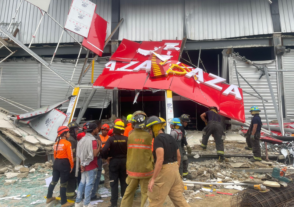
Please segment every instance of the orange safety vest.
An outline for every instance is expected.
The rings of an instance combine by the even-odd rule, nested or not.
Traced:
[[[128,123],[126,129],[125,127],[124,136],[128,137],[129,136],[129,132],[133,130],[132,125],[131,123]]]
[[[107,134],[106,137],[105,137],[101,135],[103,134],[99,135],[102,143],[102,148],[103,148],[105,144],[109,137]]]

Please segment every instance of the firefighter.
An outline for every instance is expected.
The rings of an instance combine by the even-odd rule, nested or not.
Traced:
[[[256,162],[254,161],[259,161],[263,160],[261,158],[260,139],[260,133],[262,125],[262,123],[261,119],[259,115],[260,111],[258,107],[256,106],[252,106],[250,110],[250,114],[251,113],[253,117],[252,118],[250,126],[246,135],[246,141],[248,146],[246,147],[245,148],[245,149],[254,151],[253,152],[253,158],[249,161]]]
[[[183,159],[184,150],[182,146],[182,142],[183,134],[181,130],[179,129],[182,125],[179,118],[173,118],[170,122],[171,131],[170,135],[175,139],[179,150],[181,155],[181,159],[180,163],[179,172],[182,178],[183,174]]]
[[[105,174],[104,175],[104,187],[110,189],[109,178],[109,163],[108,163],[109,161],[105,159],[102,159],[102,166],[104,170]],[[109,139],[108,132],[110,129],[109,125],[107,124],[105,124],[101,127],[102,133],[103,134],[99,135],[102,142],[102,150],[105,145],[108,139]]]
[[[155,167],[153,175],[149,182],[148,187],[148,193],[149,207],[159,207],[163,205],[167,196],[169,196],[175,207],[189,207],[183,195],[184,189],[184,185],[182,181],[178,170],[180,163],[181,159],[181,155],[176,142],[174,138],[170,135],[164,133],[162,129],[164,124],[158,117],[153,116],[148,118],[146,122],[146,126],[150,128],[155,139],[154,144],[154,151]]]
[[[71,203],[67,202],[66,191],[66,190],[68,183],[70,173],[72,172],[74,167],[73,156],[71,145],[71,144],[68,140],[70,136],[69,129],[69,128],[65,126],[62,126],[58,128],[58,136],[57,141],[54,145],[53,150],[54,148],[54,158],[55,160],[53,166],[53,177],[48,189],[46,204],[48,204],[53,201],[55,201],[55,197],[52,197],[53,191],[60,178],[60,188],[61,206],[64,207],[73,206],[73,203]]]
[[[130,113],[127,117],[127,122],[128,122],[124,132],[124,136],[128,137],[129,133],[133,130],[132,121],[132,119],[133,115],[131,114]]]
[[[206,151],[208,140],[211,134],[212,135],[213,135],[215,142],[217,151],[218,159],[221,163],[225,160],[224,155],[224,149],[223,138],[224,130],[222,125],[221,124],[221,118],[219,114],[218,115],[218,111],[217,107],[213,106],[214,107],[210,107],[208,111],[204,113],[200,116],[203,121],[205,122],[206,126],[203,131],[203,134],[201,147]]]
[[[79,130],[79,126],[76,122],[72,122],[68,125],[70,132],[70,136],[68,140],[71,144],[72,148],[73,156],[74,163],[76,161],[76,157],[77,139],[77,135]],[[75,191],[77,187],[77,180],[75,176],[75,164],[72,172],[70,173],[69,178],[66,195],[67,197],[67,199],[73,200],[76,198],[76,194]]]
[[[187,142],[186,135],[185,127],[187,127],[188,123],[191,122],[190,117],[190,116],[186,114],[182,114],[180,118],[182,126],[180,126],[180,130],[182,131],[183,135],[182,143],[181,143],[183,150],[183,176],[184,180],[186,180],[188,176],[188,157],[185,149],[183,148],[186,146],[188,153],[189,154],[191,154],[191,149]]]
[[[127,174],[126,173],[126,166],[127,146],[127,142],[128,138],[124,136],[123,135],[125,128],[125,124],[121,121],[117,121],[114,126],[113,131],[114,135],[109,138],[108,139],[104,147],[103,148],[101,153],[103,158],[107,159],[108,157],[111,158],[109,164],[110,185],[111,187],[111,206],[109,207],[117,207],[118,195],[118,180],[120,181],[121,189],[121,196],[123,197],[127,186],[126,181]]]
[[[141,207],[143,207],[147,199],[147,193],[148,183],[150,179],[153,174],[153,157],[151,147],[152,149],[152,135],[145,130],[146,114],[141,111],[137,111],[132,115],[133,121],[134,130],[129,133],[128,140],[127,165],[127,172],[128,176],[126,182],[128,185],[121,203],[121,206],[133,206],[133,202],[135,193],[139,184],[141,189]]]

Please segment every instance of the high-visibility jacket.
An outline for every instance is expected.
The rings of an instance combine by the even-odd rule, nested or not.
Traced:
[[[154,168],[153,167],[154,161],[152,153],[152,136],[147,132],[141,129],[135,129],[129,134],[128,141],[127,162],[126,169],[127,167],[127,173],[130,178],[138,178],[136,179],[148,178],[152,177]]]
[[[72,170],[74,166],[73,158],[72,147],[70,142],[64,139],[62,139],[58,142],[58,140],[54,145],[53,147],[54,151],[54,159],[68,159]],[[57,142],[58,143],[58,147],[57,144]]]
[[[126,129],[125,127],[124,136],[128,137],[129,136],[129,132],[133,130],[132,123],[128,123]]]
[[[109,137],[107,134],[106,137],[102,136],[103,135],[99,135],[102,143],[102,148],[103,148],[105,144]]]

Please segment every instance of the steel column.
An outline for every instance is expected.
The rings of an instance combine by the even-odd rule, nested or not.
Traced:
[[[89,105],[92,99],[96,92],[96,89],[92,89],[86,101],[80,111],[76,121],[77,123],[78,124],[79,124],[81,120]]]

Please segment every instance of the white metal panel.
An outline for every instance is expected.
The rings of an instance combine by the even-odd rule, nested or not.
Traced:
[[[25,44],[30,43],[31,38],[36,28],[38,23],[41,18],[41,11],[37,7],[27,2],[25,0],[19,11],[19,13],[15,21],[20,22],[18,38]],[[52,20],[46,15],[45,16],[34,41],[34,43],[57,43],[59,39],[62,29]],[[48,13],[54,18],[62,25],[64,26],[66,21],[69,10],[72,0],[52,0],[49,9]],[[11,20],[20,1],[21,0],[1,0],[0,5],[0,25],[4,25],[8,26]],[[111,32],[111,0],[90,0],[97,5],[96,13],[103,17],[108,23],[107,28],[107,37]],[[64,33],[61,43],[69,43],[74,41],[68,34]],[[80,36],[70,32],[74,37],[80,41],[84,39]]]
[[[265,0],[204,0],[185,0],[185,16],[187,37],[188,39],[199,40],[218,39],[227,38],[257,35],[268,34],[273,33],[273,27],[269,2]]]
[[[285,109],[287,117],[288,116],[294,116],[294,55],[294,51],[289,52],[291,53],[285,53],[282,57],[282,62],[283,70],[289,70],[293,71],[293,72],[285,72],[283,73],[284,89],[285,105],[286,109]]]
[[[125,19],[119,30],[119,41],[125,38],[130,40],[137,41],[160,41],[164,39],[176,39],[180,40],[183,38],[184,18],[184,0],[121,0],[120,4],[121,8],[120,13],[120,17]]]
[[[294,32],[294,1],[292,0],[279,0],[279,11],[280,15],[281,31],[286,33],[289,32]]]
[[[39,97],[38,93],[39,64],[35,61],[19,61],[17,62],[5,62],[0,64],[0,96],[1,96],[24,105],[35,109],[39,108],[38,104],[39,102],[38,97]],[[4,108],[9,111],[17,113],[23,113],[26,112],[13,106],[5,102],[0,100],[0,107]],[[29,109],[25,109],[29,111]]]
[[[242,61],[237,61],[236,59],[236,63],[238,71],[261,95],[265,99],[269,101],[264,103],[265,105],[269,121],[277,119],[273,103],[267,81],[266,77],[264,75],[260,80],[261,71],[258,71],[254,66],[250,66]],[[245,115],[246,121],[250,121],[252,116],[249,112],[251,106],[256,105],[261,109],[261,117],[263,122],[266,123],[265,114],[263,108],[262,102],[261,100],[246,93],[243,93],[244,101]],[[229,60],[229,72],[230,84],[238,85],[234,64],[233,63],[234,59],[230,57]],[[270,78],[274,93],[276,98],[276,102],[278,102],[277,95],[278,88],[277,84],[276,73],[270,73]],[[244,91],[257,95],[251,87],[239,76],[240,86]],[[276,61],[268,66],[267,64],[268,69],[276,69]],[[270,60],[268,61],[253,61],[259,63],[268,63],[272,61]]]
[[[50,71],[43,67],[42,68],[42,82],[41,105],[44,106],[53,104],[59,102],[68,98],[72,93],[72,88],[68,86],[65,82],[58,78]],[[66,79],[70,80],[73,71],[74,65],[73,63],[68,63],[56,62],[52,64],[52,67],[59,71],[59,73],[65,77]],[[91,108],[102,108],[104,99],[106,94],[106,90],[102,89],[98,89],[95,94],[89,106]],[[77,107],[80,108],[90,93],[91,89],[82,89]],[[104,66],[106,62],[102,63],[96,63],[95,65],[94,82],[98,76],[103,72]],[[83,60],[81,60],[76,69],[73,81],[76,85],[83,65]],[[86,75],[82,80],[82,83],[91,83],[91,67]],[[105,109],[109,105],[109,101],[112,100],[112,91],[108,89],[107,96],[104,106]],[[65,107],[68,103],[64,104]]]

